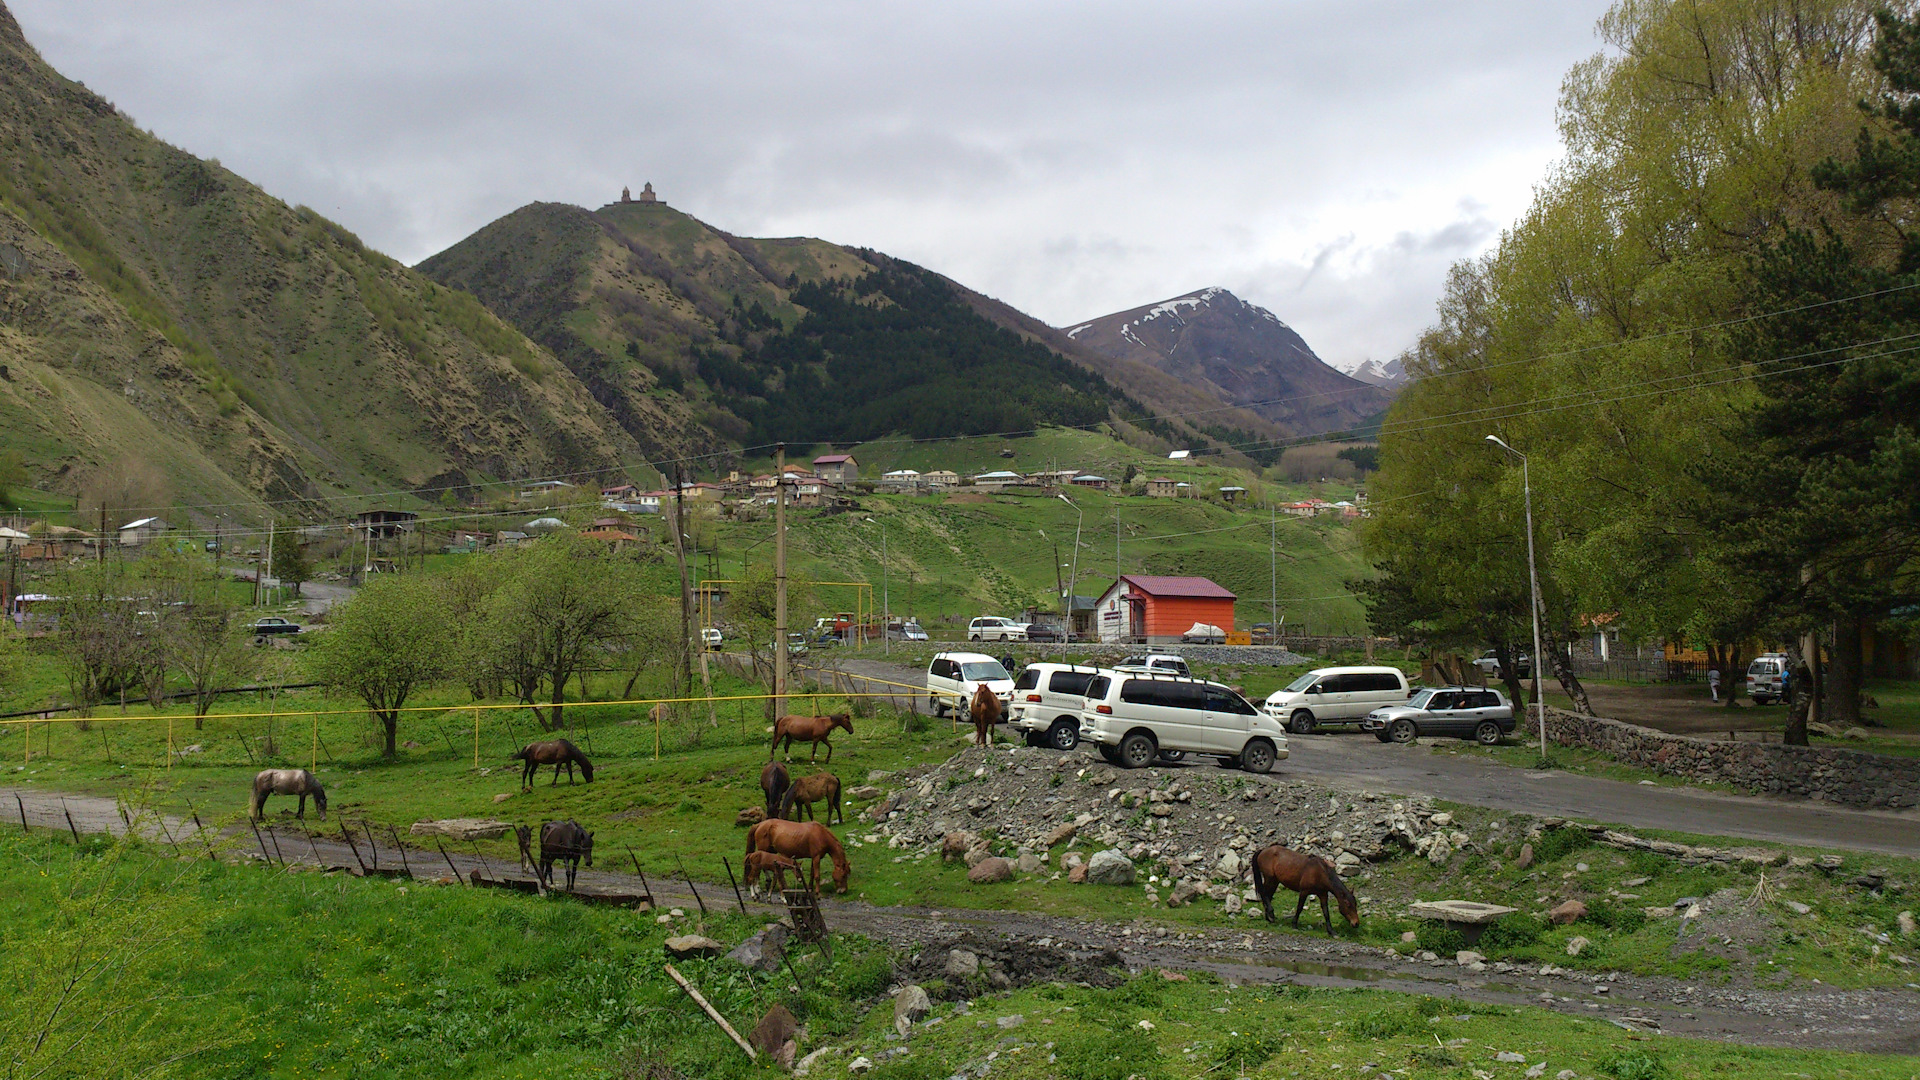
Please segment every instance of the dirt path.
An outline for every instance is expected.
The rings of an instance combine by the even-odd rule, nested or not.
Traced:
[[[902,949],[941,948],[966,933],[1017,939],[1079,952],[1111,948],[1122,954],[1131,969],[1207,970],[1233,982],[1376,988],[1512,1006],[1527,1005],[1610,1022],[1631,1031],[1682,1034],[1737,1043],[1920,1054],[1920,994],[1912,990],[1842,990],[1818,986],[1766,989],[1700,984],[1664,977],[1554,973],[1497,964],[1484,973],[1468,973],[1449,961],[1411,962],[1388,950],[1308,933],[1277,932],[1262,924],[1182,931],[1142,921],[1123,923],[1019,912],[890,908],[828,898],[823,904],[831,927],[849,928]],[[442,849],[396,844],[394,834],[371,835],[358,821],[348,824],[355,838],[350,847],[336,818],[311,835],[292,822],[278,822],[253,838],[251,829],[232,828],[220,839],[237,841],[224,857],[358,872],[375,864],[383,874],[401,869],[430,880],[482,878],[531,890],[531,878],[517,867],[447,841]],[[59,831],[125,833],[129,822],[114,799],[0,788],[0,828],[14,823],[22,811],[30,828]],[[716,912],[740,905],[726,880],[689,882],[650,877],[645,880],[658,907]],[[585,898],[642,892],[642,878],[607,869],[625,861],[622,851],[603,851],[597,869],[582,871],[576,885]],[[197,831],[194,822],[170,818],[149,823],[143,832],[191,857],[206,853],[220,842]],[[774,915],[782,909],[748,900],[748,910]]]
[[[1274,777],[1310,780],[1343,788],[1417,795],[1543,817],[1564,817],[1634,828],[1648,828],[1798,845],[1920,855],[1920,812],[1894,813],[1856,810],[1803,800],[1724,794],[1696,789],[1646,785],[1567,773],[1522,770],[1477,758],[1434,753],[1428,747],[1385,744],[1354,731],[1289,737],[1290,757],[1275,767]],[[879,661],[848,659],[835,665],[850,673],[924,686],[924,672]],[[1187,767],[1212,769],[1209,763]],[[923,695],[915,703],[924,711]]]

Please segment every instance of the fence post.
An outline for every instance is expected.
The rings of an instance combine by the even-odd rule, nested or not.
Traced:
[[[473,767],[477,771],[479,767],[479,760],[481,712],[477,705],[474,709]]]
[[[173,723],[173,719],[169,715],[168,722],[166,767],[169,772],[174,758],[173,748],[174,744]]]
[[[659,761],[661,753],[661,744],[662,704],[656,703],[650,711],[656,727],[655,737],[654,760]]]
[[[311,715],[312,725],[312,744],[310,748],[310,770],[317,769],[317,759],[319,742],[317,733],[318,727],[318,712]]]

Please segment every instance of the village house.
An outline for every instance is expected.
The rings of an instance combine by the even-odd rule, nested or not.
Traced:
[[[117,530],[119,544],[126,547],[138,547],[157,539],[159,535],[171,530],[171,526],[159,517],[147,517],[125,524]]]
[[[1235,595],[1206,577],[1124,575],[1096,601],[1095,621],[1100,642],[1113,644],[1132,643],[1160,644],[1175,643],[1197,622],[1233,631]]]
[[[1099,490],[1109,490],[1113,484],[1107,479],[1096,474],[1080,474],[1071,478],[1070,483],[1074,486]]]
[[[914,491],[918,489],[922,482],[922,476],[918,471],[910,469],[900,469],[884,473],[877,484],[880,488],[890,490]]]
[[[1065,486],[1072,482],[1078,471],[1077,469],[1052,469],[1044,470],[1029,474],[1028,480],[1044,487],[1054,487]]]
[[[576,486],[566,481],[556,480],[546,480],[532,483],[524,486],[517,492],[517,497],[522,500],[526,500],[557,495],[572,489]]]
[[[1245,497],[1247,490],[1243,486],[1232,485],[1220,487],[1219,493],[1223,502],[1231,503],[1239,501]]]
[[[390,539],[411,531],[418,515],[413,512],[381,509],[361,512],[352,519],[351,530],[358,537],[364,539],[369,537],[378,540]]]
[[[825,480],[842,485],[848,484],[858,479],[858,463],[852,455],[832,454],[816,457],[812,463],[815,473]]]
[[[1179,485],[1171,479],[1163,477],[1152,477],[1146,481],[1146,491],[1149,496],[1156,497],[1170,498],[1175,497],[1179,494]]]
[[[24,546],[32,541],[30,534],[10,527],[0,526],[0,552],[8,552]]]
[[[1024,479],[1019,473],[1005,470],[997,470],[975,475],[972,479],[974,487],[998,490],[1010,485],[1023,483]]]
[[[934,489],[958,486],[960,482],[959,474],[951,470],[933,470],[922,474],[922,480],[930,489]]]

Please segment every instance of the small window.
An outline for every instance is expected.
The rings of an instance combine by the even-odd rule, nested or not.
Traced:
[[[1347,677],[1359,684],[1356,689],[1368,692],[1393,692],[1401,690],[1399,679],[1389,673],[1366,673]]]
[[[1334,674],[1323,677],[1320,682],[1320,692],[1324,694],[1331,694],[1351,692],[1359,688],[1355,685],[1356,676],[1341,674]]]
[[[1069,695],[1083,696],[1087,693],[1089,684],[1094,677],[1090,672],[1057,671],[1053,675],[1049,683],[1050,692]]]
[[[1105,700],[1110,692],[1111,688],[1111,680],[1105,676],[1094,676],[1090,681],[1086,690],[1086,697],[1095,700]]]
[[[1258,712],[1253,706],[1238,694],[1221,687],[1209,686],[1205,692],[1207,710],[1211,712],[1245,715],[1254,715]]]
[[[1122,700],[1129,703],[1179,709],[1200,709],[1204,707],[1204,698],[1199,687],[1194,684],[1168,681],[1130,679],[1123,684],[1121,694]]]
[[[953,677],[955,666],[952,660],[942,658],[938,658],[933,661],[931,672],[935,677]]]
[[[1500,700],[1496,693],[1488,691],[1484,691],[1476,693],[1474,707],[1479,708],[1493,708],[1500,706]]]
[[[1017,691],[1035,689],[1038,685],[1040,672],[1036,669],[1030,667],[1023,670],[1014,683],[1013,689]]]

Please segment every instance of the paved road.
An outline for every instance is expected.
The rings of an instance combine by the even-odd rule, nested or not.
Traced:
[[[1290,757],[1275,769],[1281,778],[1306,779],[1350,789],[1417,795],[1544,817],[1564,817],[1634,828],[1648,828],[1779,843],[1920,855],[1920,812],[1893,813],[1855,810],[1802,800],[1723,794],[1691,788],[1643,785],[1558,771],[1542,772],[1517,769],[1468,755],[1453,755],[1424,746],[1394,746],[1354,732],[1289,737]],[[885,662],[847,659],[835,662],[845,672],[925,687],[924,672]],[[915,705],[924,710],[925,696],[918,696]]]

